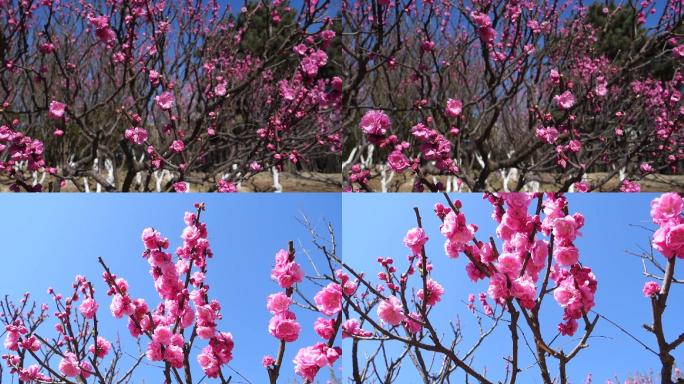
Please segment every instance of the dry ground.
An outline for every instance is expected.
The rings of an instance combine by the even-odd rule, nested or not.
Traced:
[[[334,174],[303,172],[296,173],[283,171],[280,175],[280,183],[284,192],[341,192],[341,174]],[[640,181],[642,192],[658,192],[671,191],[684,192],[684,175],[673,176],[669,175],[651,175]],[[242,183],[240,191],[245,192],[273,192],[273,187],[272,173],[263,172]],[[404,174],[396,174],[389,185],[389,192],[410,192],[412,188],[412,176],[408,172]],[[552,175],[541,177],[540,187],[541,191],[555,191],[558,187],[554,184]],[[502,180],[497,177],[491,177],[488,181],[489,190],[501,190]],[[615,191],[619,183],[617,177],[602,186],[601,191]],[[0,192],[7,192],[11,183],[9,179],[0,179]],[[207,184],[199,188],[195,185],[191,186],[191,192],[205,192],[214,186]],[[380,181],[377,177],[370,180],[370,186],[376,191],[381,191]],[[603,179],[607,174],[602,173],[593,173],[588,175],[590,181]],[[66,192],[76,192],[77,188],[69,182],[67,187],[62,189]],[[437,175],[436,180],[446,181],[446,177]],[[95,184],[91,182],[91,191],[95,191]],[[510,188],[514,187],[510,181]]]
[[[684,192],[684,175],[671,176],[671,175],[658,175],[650,175],[640,181],[642,192],[663,192],[668,191]],[[408,192],[412,191],[413,181],[412,173],[407,172],[403,174],[396,174],[389,184],[388,189],[389,192]],[[557,191],[558,187],[555,183],[552,175],[540,176],[540,191]],[[502,190],[502,179],[493,175],[487,180],[488,186],[487,190]],[[616,176],[601,187],[600,191],[614,191],[618,189],[619,181]],[[592,173],[587,175],[590,182],[604,179],[608,175],[605,173]],[[379,177],[371,179],[370,185],[373,190],[377,191],[381,191],[381,183]],[[448,178],[445,176],[436,176],[436,179],[445,183]],[[514,181],[509,182],[509,188],[514,189]],[[432,177],[428,180],[432,181]]]
[[[294,173],[282,172],[279,177],[283,192],[337,192],[341,191],[341,174],[332,174],[305,172]],[[271,173],[263,172],[255,176],[241,185],[240,191],[247,192],[273,192],[273,181]],[[0,178],[0,192],[8,192],[12,181],[6,178]],[[191,185],[191,192],[205,192],[209,190],[214,186],[206,184],[199,187],[196,185]],[[79,190],[69,181],[65,188],[61,188],[63,192],[76,192]],[[95,191],[95,183],[91,179],[90,186],[90,190]]]

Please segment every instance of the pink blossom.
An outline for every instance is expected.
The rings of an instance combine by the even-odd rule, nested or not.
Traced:
[[[181,181],[180,181],[173,184],[174,191],[178,193],[184,193],[188,191],[188,183]]]
[[[154,85],[158,85],[160,82],[161,76],[159,72],[155,70],[150,70],[149,74],[149,78],[150,82]]]
[[[161,109],[166,110],[170,110],[174,105],[175,101],[173,93],[168,91],[166,91],[155,97],[155,100],[157,104]]]
[[[679,258],[684,258],[684,224],[673,225],[669,223],[662,226],[654,233],[652,241],[653,247],[663,254],[668,259],[676,256]]]
[[[422,51],[425,52],[429,52],[433,51],[435,47],[435,43],[433,41],[427,40],[423,40],[425,41],[422,41],[420,46]]]
[[[314,324],[314,331],[322,338],[327,340],[333,338],[336,332],[335,327],[335,320],[333,319],[318,318]]]
[[[496,36],[496,31],[490,26],[492,25],[491,20],[487,14],[479,12],[470,13],[474,23],[478,28],[478,32],[481,38],[486,42],[490,43],[494,40]]]
[[[536,129],[536,137],[541,140],[549,144],[554,144],[559,136],[559,133],[557,129],[553,127],[541,127]]]
[[[236,184],[227,180],[222,179],[218,181],[218,192],[224,193],[228,193],[237,192],[237,188]]]
[[[227,83],[224,81],[220,82],[214,87],[214,93],[218,96],[222,97],[226,95],[227,93]]]
[[[440,227],[440,232],[449,240],[458,244],[465,244],[473,239],[476,228],[475,226],[466,224],[466,219],[464,214],[462,213],[449,212],[444,218],[443,224]]]
[[[430,306],[434,306],[438,302],[441,300],[441,296],[444,292],[444,288],[437,282],[429,278],[426,283],[428,293],[427,298],[426,304]],[[417,297],[421,300],[425,300],[423,288],[417,291]]]
[[[268,355],[267,355],[262,358],[262,366],[263,364],[264,368],[267,368],[275,364],[275,360],[272,356]]]
[[[340,285],[336,283],[330,283],[315,295],[314,300],[319,311],[327,316],[333,316],[339,312],[342,308],[342,290]]]
[[[79,375],[81,371],[78,361],[75,354],[71,352],[66,352],[63,357],[58,366],[61,373],[68,377],[73,377]]]
[[[280,292],[273,294],[269,295],[267,299],[267,309],[273,314],[285,312],[289,311],[289,307],[293,301],[284,293]]]
[[[197,360],[207,377],[214,378],[219,377],[221,366],[228,363],[232,358],[232,352],[234,345],[231,333],[222,333],[211,339],[208,346],[203,349],[201,353],[197,356]]]
[[[661,288],[660,287],[658,283],[654,281],[650,281],[645,283],[643,289],[643,293],[645,297],[652,297],[659,293]]]
[[[554,96],[553,99],[554,103],[563,109],[567,110],[573,107],[575,103],[575,98],[573,94],[569,91],[566,91],[562,93],[562,94]]]
[[[295,284],[302,281],[303,277],[303,272],[298,264],[294,261],[289,261],[289,253],[284,250],[280,250],[276,255],[276,264],[271,273],[271,278],[276,281],[282,288],[286,289],[290,288]]]
[[[25,382],[34,383],[42,382],[47,383],[52,381],[48,376],[43,375],[41,371],[41,367],[37,364],[32,364],[27,368],[19,372],[19,379]]]
[[[374,138],[384,137],[387,133],[391,126],[390,118],[384,113],[380,111],[372,110],[369,111],[361,118],[360,125],[362,132],[367,135]]]
[[[391,325],[395,326],[400,324],[404,320],[405,316],[403,311],[404,309],[400,299],[394,296],[390,296],[389,298],[382,301],[378,306],[377,313],[381,320]]]
[[[507,279],[505,274],[499,273],[494,273],[491,277],[489,282],[488,293],[491,298],[497,302],[501,304],[505,302],[508,298],[510,294],[508,287]]]
[[[346,321],[342,324],[342,338],[353,337],[368,337],[372,335],[372,333],[361,328],[360,321],[357,319],[353,318]]]
[[[130,298],[126,296],[123,296],[119,294],[115,294],[112,298],[112,301],[110,305],[110,309],[112,313],[115,318],[121,318],[125,315],[129,315],[132,313],[133,309],[130,302]]]
[[[624,180],[623,180],[620,186],[620,191],[623,192],[628,192],[633,193],[640,192],[641,188],[639,183],[635,181],[631,181],[627,179],[626,179]]]
[[[394,171],[400,173],[410,167],[410,162],[408,158],[399,150],[395,150],[389,154],[387,159],[389,167]]]
[[[602,97],[606,96],[607,92],[608,92],[607,87],[605,82],[601,82],[603,83],[600,83],[596,86],[595,91],[596,95]]]
[[[558,218],[553,220],[553,234],[557,239],[562,240],[567,240],[572,241],[576,238],[578,229],[580,228],[580,223],[576,221],[574,216],[568,215],[564,217]]]
[[[105,16],[98,16],[96,17],[89,17],[89,21],[94,25],[96,29],[95,33],[98,38],[105,43],[109,43],[113,42],[116,38],[114,31],[110,27],[108,18]]]
[[[409,230],[404,238],[404,244],[411,250],[413,254],[420,255],[422,251],[422,248],[429,239],[425,232],[422,228],[416,227]]]
[[[39,45],[39,51],[44,54],[51,54],[53,51],[54,53],[55,48],[54,44],[47,42]]]
[[[125,129],[124,137],[132,143],[139,145],[142,145],[148,138],[148,132],[144,128],[138,127],[133,127],[135,128]]]
[[[159,232],[150,228],[145,228],[142,233],[141,238],[146,249],[151,250],[157,249],[159,248],[164,249],[169,247],[169,243],[168,239],[163,237]],[[161,256],[166,256],[166,254],[162,253]]]
[[[414,334],[419,332],[422,328],[421,321],[422,323],[422,316],[418,313],[412,311],[404,320],[404,325],[409,333]]]
[[[110,350],[111,348],[111,343],[102,337],[98,336],[97,341],[97,352],[96,357],[98,358],[102,358],[106,356]],[[89,352],[95,354],[95,344],[91,344],[89,347]]]
[[[22,346],[24,348],[33,352],[38,352],[36,351],[40,350],[41,344],[37,337],[33,335],[31,335],[23,341]]]
[[[681,44],[672,49],[673,54],[675,58],[683,58],[684,56],[684,44]]]
[[[341,350],[338,348],[330,348],[322,343],[318,343],[313,346],[300,349],[296,355],[293,361],[295,365],[295,373],[310,382],[314,381],[316,375],[320,369],[325,366],[332,366],[341,354]]]
[[[479,269],[478,269],[476,265],[471,262],[470,262],[466,264],[466,272],[469,278],[474,282],[475,282],[481,279],[483,279],[487,276]]]
[[[651,201],[651,209],[650,213],[654,223],[659,224],[664,224],[668,222],[674,221],[679,219],[683,209],[684,209],[684,201],[678,193],[674,192],[665,193]]]
[[[171,338],[173,334],[169,328],[170,327],[162,326],[158,326],[154,331],[152,338],[152,340],[160,344],[164,345],[168,345],[170,342]]]
[[[568,336],[573,336],[576,331],[578,327],[578,323],[575,319],[571,319],[567,321],[567,322],[559,324],[558,329],[561,335]]]
[[[56,101],[54,101],[54,100],[50,102],[49,107],[49,112],[48,110],[49,117],[55,120],[61,120],[64,116],[65,112],[66,104]]]
[[[579,256],[577,249],[573,246],[557,246],[554,250],[554,256],[556,261],[561,265],[566,266],[570,266],[577,263]]]
[[[454,117],[453,118],[457,117],[462,113],[462,109],[463,105],[461,100],[457,99],[453,99],[449,98],[447,101],[447,105],[445,110],[445,114],[450,117]]]
[[[185,148],[185,145],[183,141],[181,140],[174,140],[170,146],[169,149],[174,152],[178,153],[182,152]]]
[[[7,334],[3,345],[7,349],[12,351],[16,351],[18,349],[20,336],[18,332],[7,332]]]
[[[536,288],[535,283],[531,276],[527,275],[524,275],[517,278],[512,282],[510,291],[512,296],[518,298],[520,301],[522,306],[529,309],[533,308],[535,305]]]
[[[499,256],[498,261],[498,270],[501,272],[506,274],[510,277],[514,278],[518,276],[522,267],[522,262],[517,254],[512,253],[508,252],[504,252]]]
[[[269,333],[278,339],[283,341],[290,342],[297,340],[300,330],[300,326],[296,319],[296,315],[292,312],[286,312],[278,313],[272,317],[269,323]]]
[[[568,284],[564,284],[557,287],[554,291],[554,298],[562,307],[566,307],[575,301],[577,296],[578,292],[573,286]]]
[[[93,318],[99,306],[95,300],[96,299],[90,298],[85,298],[79,307],[80,312],[82,313],[84,317],[89,319]]]
[[[580,181],[582,182],[577,182],[573,184],[574,190],[576,192],[588,192],[590,187],[590,186],[588,182]]]

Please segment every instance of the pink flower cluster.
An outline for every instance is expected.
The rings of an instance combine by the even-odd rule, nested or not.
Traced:
[[[341,271],[337,271],[336,276],[342,283],[332,282],[321,288],[314,298],[316,309],[322,314],[333,318],[319,317],[314,323],[313,328],[316,333],[328,343],[317,343],[312,346],[301,348],[293,360],[295,373],[309,382],[313,381],[320,368],[326,366],[332,366],[341,354],[341,348],[331,346],[337,334],[341,321],[342,300],[343,292],[351,295],[357,286]],[[303,273],[300,266],[296,263],[294,251],[290,243],[290,251],[281,250],[276,253],[275,264],[271,274],[272,279],[276,281],[284,291],[268,295],[266,308],[274,315],[269,322],[269,333],[281,341],[281,353],[285,342],[293,342],[298,339],[301,327],[297,321],[295,313],[289,309],[293,302],[291,297],[294,292],[294,285],[302,281]],[[265,356],[262,362],[263,366],[269,371],[269,375],[280,370],[281,361],[276,361],[272,356]]]
[[[383,142],[391,126],[391,122],[388,116],[384,112],[372,110],[365,113],[360,122],[360,127],[362,131],[368,138],[371,143],[378,144]]]
[[[342,287],[336,283],[329,283],[327,286],[322,288],[314,297],[317,308],[320,312],[327,316],[334,316],[342,310]]]
[[[294,254],[289,254],[291,253],[281,248],[276,254],[275,259],[275,264],[270,277],[277,282],[285,291],[270,295],[267,300],[267,308],[273,315],[268,326],[269,333],[276,338],[285,342],[293,342],[298,339],[301,327],[296,318],[296,314],[288,309],[292,302],[291,297],[293,290],[293,286],[297,283],[302,281],[303,275],[301,268],[294,258]]]
[[[0,172],[5,173],[11,176],[15,176],[17,172],[16,166],[21,162],[26,162],[26,168],[30,171],[37,171],[45,167],[45,161],[43,157],[43,153],[44,149],[43,142],[32,138],[3,124],[0,128],[0,159]],[[17,119],[13,124],[15,127],[19,125],[19,121]],[[54,169],[50,168],[47,172],[54,173]],[[41,190],[39,184],[35,190]],[[12,190],[19,190],[13,186]]]
[[[551,277],[557,283],[556,300],[564,309],[564,322],[559,327],[563,334],[572,335],[577,327],[576,320],[593,307],[597,281],[590,269],[578,265],[579,252],[573,243],[584,223],[584,217],[578,213],[571,215],[567,214],[567,200],[559,195],[549,194],[540,207],[545,215],[543,220],[537,215],[529,215],[528,210],[534,195],[521,193],[485,194],[495,209],[492,217],[498,222],[496,233],[502,244],[501,250],[494,250],[490,242],[479,242],[474,237],[477,227],[466,224],[466,218],[460,210],[461,203],[457,201],[454,205],[458,212],[438,204],[434,210],[442,220],[441,232],[446,237],[445,252],[450,257],[456,257],[463,252],[469,260],[465,270],[472,281],[488,278],[488,295],[497,303],[504,306],[509,299],[516,299],[522,307],[530,309],[536,305],[540,273],[546,265],[551,242],[537,237],[538,233],[553,238],[553,273]],[[482,296],[483,308],[488,305]],[[487,312],[491,313],[491,308],[486,308]]]
[[[409,230],[404,238],[404,243],[411,251],[415,255],[420,255],[422,251],[422,248],[429,239],[425,231],[421,228],[416,227]]]
[[[594,297],[597,287],[597,283],[596,278],[590,268],[585,267],[575,264],[569,270],[556,267],[552,269],[551,278],[556,284],[554,292],[554,298],[564,310],[563,318],[566,322],[559,324],[558,329],[561,334],[572,336],[576,331],[578,327],[577,320],[581,318],[584,314],[591,310],[595,304]]]
[[[443,217],[443,222],[440,227],[440,231],[446,238],[444,246],[445,251],[449,257],[456,258],[460,252],[464,250],[467,243],[471,241],[474,237],[477,227],[471,224],[466,224],[466,219],[464,213],[456,213],[451,211]]]
[[[71,352],[66,352],[63,357],[59,363],[58,368],[61,373],[68,377],[73,377],[80,376],[86,379],[93,373],[93,369],[89,362],[79,362],[76,355]]]
[[[152,312],[143,299],[131,299],[128,292],[128,285],[125,280],[105,272],[104,278],[110,288],[108,295],[112,296],[111,311],[117,319],[127,315],[129,319],[128,329],[135,338],[145,333],[151,340],[145,353],[150,361],[164,361],[175,368],[183,367],[187,358],[186,343],[182,331],[193,325],[199,339],[208,340],[208,344],[196,358],[206,375],[210,377],[218,377],[221,367],[232,359],[233,339],[230,333],[217,331],[217,321],[221,319],[221,304],[215,300],[209,301],[208,294],[209,288],[204,282],[207,269],[207,259],[213,256],[207,236],[206,224],[200,222],[200,214],[205,208],[204,204],[196,204],[197,213],[187,212],[184,216],[185,227],[181,235],[182,245],[176,249],[177,261],[166,251],[169,247],[169,240],[152,228],[144,229],[141,236],[144,247],[143,257],[148,261],[155,288],[162,302]]]
[[[445,170],[454,173],[458,173],[458,168],[453,162],[451,155],[451,143],[444,136],[434,129],[430,129],[423,124],[419,123],[411,128],[411,133],[416,140],[420,143],[419,149],[422,154],[424,159],[428,161],[434,161],[437,168],[441,170]]]
[[[330,347],[335,340],[342,318],[340,311],[342,310],[342,285],[332,282],[320,290],[314,297],[314,301],[319,311],[326,316],[335,316],[332,318],[325,318],[319,317],[314,324],[314,331],[327,342],[325,343],[320,342],[308,347],[301,348],[296,355],[294,360],[295,372],[307,381],[312,382],[320,369],[325,366],[332,366],[342,353],[341,347]],[[342,271],[337,271],[337,277],[346,277]],[[346,291],[347,295],[353,293]],[[356,287],[351,287],[352,291]]]
[[[290,259],[289,253],[285,250],[281,250],[277,252],[275,259],[275,265],[271,273],[271,278],[277,282],[282,288],[286,289],[290,288],[295,284],[302,281],[303,273],[298,263]]]
[[[293,361],[295,365],[295,373],[299,375],[306,380],[312,382],[321,368],[325,366],[332,366],[342,353],[341,347],[329,347],[323,343],[318,343],[312,346],[300,349],[296,355]]]
[[[305,75],[311,78],[315,77],[318,73],[319,69],[327,64],[328,55],[322,50],[318,49],[309,54],[302,58],[301,63],[301,68]]]
[[[228,363],[232,360],[232,354],[234,343],[231,333],[220,332],[215,334],[209,341],[209,345],[206,346],[198,356],[197,360],[206,375],[211,378],[219,377],[221,368],[224,365]]]
[[[124,138],[137,145],[143,145],[148,138],[148,131],[143,128],[139,127],[136,127],[125,130]]]
[[[371,337],[372,333],[361,328],[361,324],[359,320],[355,318],[353,318],[345,321],[342,325],[342,338],[353,337]]]
[[[654,199],[651,203],[651,215],[653,222],[659,226],[658,230],[654,233],[652,240],[653,247],[669,259],[675,257],[680,258],[684,258],[684,218],[681,216],[684,208],[684,202],[681,196],[673,191],[662,195]]]

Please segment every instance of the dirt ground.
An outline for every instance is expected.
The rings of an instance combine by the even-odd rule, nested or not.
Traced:
[[[675,175],[677,176],[655,174],[648,176],[640,182],[642,192],[667,192],[671,191],[684,192],[684,175]],[[403,174],[396,174],[388,185],[388,192],[412,192],[413,178],[411,174],[407,172]],[[539,187],[540,191],[557,191],[559,185],[555,184],[553,175],[540,175],[542,180]],[[487,180],[488,190],[494,190],[498,191],[502,190],[502,180],[498,177],[491,177]],[[601,187],[600,191],[617,191],[619,188],[619,181],[616,176]],[[588,175],[589,181],[603,180],[607,175],[606,173],[592,173]],[[370,185],[373,190],[377,191],[381,191],[381,183],[379,177],[371,180]],[[446,183],[447,177],[445,176],[436,176],[435,179]],[[509,181],[509,188],[514,189],[514,183]],[[434,181],[431,177],[429,180]]]
[[[283,192],[337,192],[341,191],[341,174],[336,174],[316,173],[308,172],[292,173],[284,172],[280,174],[279,179]],[[263,172],[242,183],[240,190],[242,192],[270,192],[274,191],[273,184],[272,174],[267,172]],[[191,185],[190,192],[205,192],[216,186],[207,184],[199,187],[196,185]],[[0,192],[8,192],[12,181],[6,178],[0,178]],[[64,192],[78,192],[78,189],[69,181],[66,186],[61,190]],[[97,189],[93,179],[90,182],[90,191],[93,192]]]
[[[334,174],[303,172],[298,173],[284,172],[279,175],[283,192],[340,192],[342,183],[341,174]],[[673,176],[669,175],[651,175],[640,181],[642,192],[658,192],[671,191],[684,192],[684,175]],[[240,192],[273,192],[273,187],[272,173],[263,172],[242,183]],[[387,187],[389,192],[410,192],[412,188],[412,177],[408,172],[402,175],[396,174]],[[541,178],[545,180],[540,183],[540,191],[555,191],[558,187],[554,184],[552,174]],[[489,190],[502,190],[502,179],[493,177],[488,180]],[[599,191],[616,191],[619,184],[618,179],[614,178],[603,186]],[[8,192],[11,181],[6,179],[0,179],[0,192]],[[206,184],[199,188],[195,185],[191,185],[191,192],[205,192],[214,186]],[[380,181],[378,177],[371,179],[370,185],[376,192],[381,190]],[[589,174],[589,181],[602,180],[607,175],[603,173]],[[79,190],[70,182],[62,191],[67,192],[75,192]],[[435,180],[446,181],[446,177],[437,176]],[[91,182],[90,190],[95,192],[95,184]],[[509,182],[510,189],[514,187],[513,182]]]

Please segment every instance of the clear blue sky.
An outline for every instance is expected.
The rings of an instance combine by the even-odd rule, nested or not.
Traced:
[[[340,194],[187,194],[25,195],[5,194],[0,201],[4,219],[0,224],[0,231],[3,235],[3,266],[0,270],[0,295],[8,294],[16,299],[29,290],[39,302],[50,302],[45,289],[51,285],[58,292],[69,293],[75,274],[82,274],[95,282],[96,295],[101,306],[99,313],[100,332],[111,341],[120,333],[122,341],[130,339],[125,320],[116,320],[111,316],[97,257],[102,256],[113,271],[129,281],[132,295],[156,304],[158,296],[154,290],[147,262],[141,257],[142,247],[140,235],[144,227],[153,226],[170,239],[172,250],[180,245],[180,234],[184,226],[182,213],[193,210],[193,203],[203,201],[208,205],[202,217],[208,226],[209,236],[216,257],[211,259],[207,281],[211,286],[210,296],[221,301],[223,317],[219,329],[232,332],[235,340],[234,360],[229,364],[255,384],[267,383],[267,374],[261,366],[263,354],[277,354],[277,341],[266,331],[270,316],[265,306],[266,296],[280,289],[269,277],[274,255],[279,248],[287,248],[287,240],[293,240],[300,251],[299,241],[308,249],[315,262],[322,264],[321,255],[315,251],[307,231],[297,220],[304,214],[323,232],[328,221],[340,232]],[[282,382],[292,382],[296,378],[291,361],[299,348],[321,340],[311,329],[316,316],[301,309],[296,309],[302,328],[300,339],[288,346],[282,371]],[[145,367],[139,371],[134,382],[160,382],[155,370]],[[49,319],[42,330],[53,337],[54,319]],[[299,257],[306,271],[312,270],[301,251]],[[233,383],[247,382],[233,373]],[[312,296],[316,290],[308,283],[305,289]],[[330,372],[321,371],[321,379],[328,377]],[[127,367],[131,359],[127,357],[123,367]],[[207,343],[200,341],[197,351]]]
[[[430,240],[427,246],[428,255],[434,264],[433,277],[445,286],[446,292],[434,311],[436,323],[446,326],[450,320],[460,318],[464,333],[464,342],[459,351],[469,349],[474,336],[478,331],[473,317],[462,302],[467,300],[468,294],[486,291],[486,286],[481,283],[474,287],[465,274],[465,261],[463,257],[453,260],[446,257],[443,250],[443,238],[438,230],[439,221],[432,212],[435,202],[446,203],[441,195],[430,194],[355,195],[345,194],[343,198],[343,241],[345,261],[374,277],[378,271],[376,257],[381,256],[392,256],[399,265],[406,265],[407,250],[402,241],[407,230],[416,225],[412,207],[419,206]],[[629,224],[652,226],[649,215],[649,203],[656,194],[603,194],[577,194],[569,196],[571,212],[583,212],[586,218],[583,236],[576,241],[583,263],[593,268],[599,282],[595,309],[632,332],[653,348],[656,342],[640,325],[650,321],[650,303],[640,292],[645,281],[640,260],[624,251],[637,250],[639,246],[649,247],[649,232]],[[600,320],[587,349],[583,350],[569,365],[569,375],[573,383],[582,383],[588,372],[593,374],[594,382],[601,383],[617,375],[623,379],[630,373],[658,370],[658,359],[605,321]],[[475,366],[479,368],[487,367],[491,379],[501,379],[504,365],[501,351],[510,352],[510,342],[506,326],[495,332],[476,356]],[[477,194],[464,194],[459,196],[468,219],[479,226],[479,238],[485,238],[494,234],[494,223],[491,219],[492,206]],[[684,297],[684,287],[677,286],[670,297],[666,315],[666,330],[671,339],[682,331],[681,320],[684,316],[684,308],[679,304]],[[553,336],[560,317],[560,310],[551,297],[545,303],[547,317],[545,334]],[[418,382],[413,366],[408,358],[402,366],[402,383]],[[525,383],[540,383],[540,379],[533,368],[525,371],[519,381]],[[563,345],[567,351],[576,343],[576,338],[561,337],[554,345]],[[527,356],[521,365],[525,367],[532,361],[521,340],[522,351]],[[351,370],[350,355],[346,353],[343,363],[346,369]],[[681,362],[684,358],[684,351],[681,347],[674,357]],[[343,349],[350,350],[352,344],[344,340]]]

